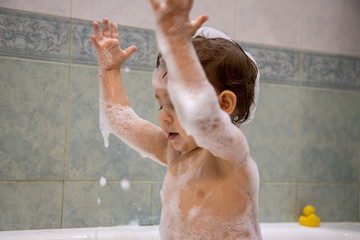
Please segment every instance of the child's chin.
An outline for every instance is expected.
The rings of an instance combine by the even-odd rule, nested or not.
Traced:
[[[176,142],[174,141],[172,144],[173,148],[177,151],[182,153],[183,154],[190,152],[198,147],[194,146],[188,144]]]

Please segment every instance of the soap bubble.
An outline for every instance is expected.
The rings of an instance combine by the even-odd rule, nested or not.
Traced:
[[[123,190],[127,190],[130,189],[130,183],[127,179],[123,179],[122,181],[121,179],[121,186]]]
[[[100,180],[100,184],[103,188],[106,184],[106,178],[102,176],[101,176]]]

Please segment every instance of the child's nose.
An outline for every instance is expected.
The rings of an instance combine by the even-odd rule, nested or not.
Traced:
[[[170,113],[163,108],[163,109],[160,110],[159,115],[159,121],[162,122],[172,122],[173,119]]]

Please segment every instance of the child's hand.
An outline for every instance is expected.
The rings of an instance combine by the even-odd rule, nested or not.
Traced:
[[[91,39],[94,46],[97,52],[100,69],[103,71],[106,71],[116,69],[120,69],[121,66],[126,60],[130,55],[136,51],[136,46],[131,46],[124,50],[121,49],[119,45],[119,36],[117,31],[117,27],[115,23],[111,23],[110,26],[111,29],[109,31],[109,23],[107,19],[103,19],[103,25],[102,34],[100,31],[99,26],[97,22],[93,22],[94,35],[91,35]]]
[[[208,20],[208,16],[202,14],[193,21],[191,21],[189,16],[194,0],[165,0],[166,3],[160,4],[158,0],[150,0],[151,4],[153,8],[158,26],[162,32],[166,35],[171,38],[172,36],[176,37],[183,36],[187,38],[191,38],[204,22]]]

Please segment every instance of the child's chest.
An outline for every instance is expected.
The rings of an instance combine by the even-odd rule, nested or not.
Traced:
[[[178,210],[177,216],[181,216],[182,221],[200,216],[204,211],[209,212],[214,212],[225,215],[232,214],[236,208],[238,213],[244,211],[245,202],[245,196],[243,193],[241,180],[237,176],[237,171],[221,165],[215,158],[208,154],[201,153],[190,159],[183,159],[175,164],[169,164],[167,173],[163,185],[162,193],[163,209],[169,208],[173,212]]]

